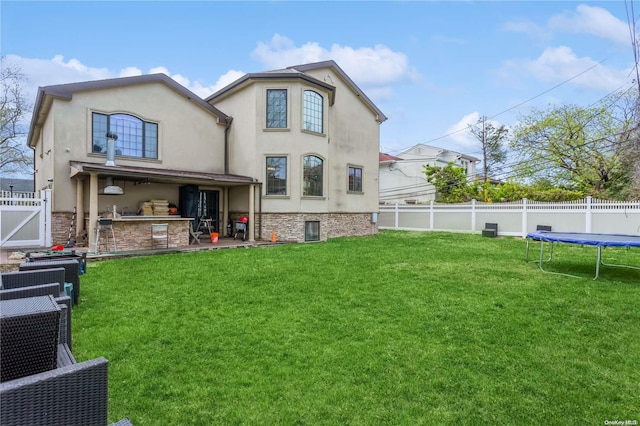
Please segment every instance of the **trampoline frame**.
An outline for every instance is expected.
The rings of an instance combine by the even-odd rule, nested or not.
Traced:
[[[622,267],[632,269],[640,270],[640,267],[628,265],[613,264],[605,263],[602,259],[602,247],[623,247],[627,248],[636,247],[640,247],[640,235],[610,234],[584,233],[566,232],[536,231],[526,234],[527,242],[525,260],[528,261],[529,241],[536,241],[540,242],[540,253],[538,261],[540,270],[546,273],[577,278],[581,277],[569,274],[543,270],[542,263],[552,261],[553,255],[553,247],[554,243],[564,243],[582,245],[597,246],[597,255],[595,275],[594,280],[598,279],[600,270],[600,265],[615,267]],[[551,244],[549,258],[543,261],[544,246],[545,241]]]

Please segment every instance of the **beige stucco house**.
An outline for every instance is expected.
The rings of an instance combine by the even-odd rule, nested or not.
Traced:
[[[141,217],[143,203],[161,200],[177,206],[181,215],[198,227],[200,217],[207,217],[220,236],[227,235],[229,226],[240,216],[249,216],[248,239],[270,239],[274,231],[279,241],[319,241],[336,236],[377,233],[378,179],[379,125],[387,119],[335,62],[327,61],[262,73],[248,74],[204,100],[163,74],[158,74],[40,87],[36,101],[28,141],[35,155],[35,189],[52,188],[53,242],[61,242],[67,239],[70,224],[76,223],[74,231],[79,239],[86,233],[89,245],[94,242],[96,224],[100,217],[113,216],[120,250],[139,248],[139,241],[148,239],[150,222]],[[187,221],[174,216],[166,220],[170,223],[171,247],[189,244]]]

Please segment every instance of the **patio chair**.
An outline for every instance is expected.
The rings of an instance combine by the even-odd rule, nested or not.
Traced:
[[[80,283],[79,262],[75,259],[65,259],[63,260],[37,261],[38,262],[24,262],[19,265],[19,270],[24,271],[48,269],[57,268],[61,267],[65,269],[65,275],[64,282],[73,283],[73,304],[76,305],[79,303],[80,289]]]
[[[190,221],[189,230],[189,236],[190,244],[200,244],[200,240],[199,238],[202,233],[201,231],[195,231],[191,222]]]
[[[496,223],[485,223],[485,227],[482,231],[482,236],[487,237],[497,237],[498,233],[498,224]]]

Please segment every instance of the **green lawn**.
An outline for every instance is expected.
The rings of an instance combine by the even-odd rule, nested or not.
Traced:
[[[103,356],[109,360],[109,421],[129,416],[135,425],[432,425],[452,424],[475,425],[604,424],[605,420],[640,420],[640,270],[602,267],[600,279],[594,282],[595,248],[556,244],[551,270],[580,274],[580,279],[544,274],[535,263],[524,262],[525,241],[515,238],[484,238],[477,235],[383,231],[378,236],[334,239],[325,243],[211,251],[92,262],[82,280],[81,304],[73,310],[74,354],[79,361]],[[640,266],[640,250],[606,249],[606,263],[628,263]]]

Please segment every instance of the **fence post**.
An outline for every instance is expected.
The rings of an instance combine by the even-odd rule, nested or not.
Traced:
[[[429,230],[432,231],[433,231],[433,200],[429,201]]]
[[[42,212],[44,216],[45,227],[44,238],[44,246],[49,248],[52,244],[52,189],[47,189],[42,192],[44,192],[44,196],[42,201],[44,205],[44,208]]]
[[[476,199],[472,199],[471,202],[471,231],[472,233],[475,232],[476,228]]]
[[[399,209],[398,202],[396,202],[395,205],[395,229],[398,229],[399,225]]]
[[[586,202],[586,207],[585,228],[585,232],[590,233],[592,228],[592,198],[591,196],[587,196],[585,200]]]
[[[523,198],[522,201],[522,238],[525,238],[527,234],[528,220],[528,212],[527,210],[528,202],[527,198]]]

